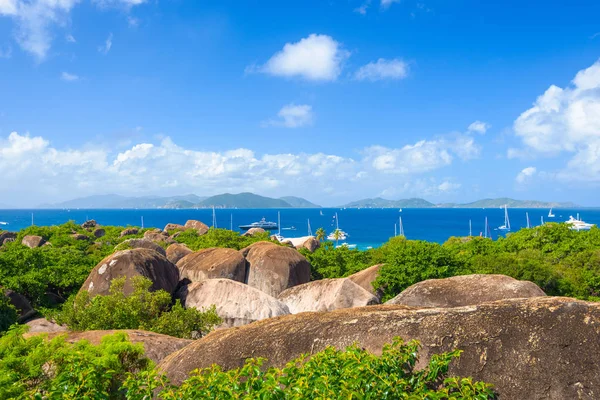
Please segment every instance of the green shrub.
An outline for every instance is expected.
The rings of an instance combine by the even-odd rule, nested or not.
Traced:
[[[198,235],[197,231],[193,229],[189,229],[179,234],[175,239],[177,242],[185,244],[191,249],[195,251],[202,249],[219,247],[230,248],[239,250],[252,244],[259,241],[270,241],[270,237],[268,232],[251,236],[241,236],[238,232],[222,229],[210,228],[206,234],[202,235]]]
[[[152,281],[148,279],[140,276],[133,278],[133,293],[127,297],[123,292],[126,277],[114,279],[111,283],[110,294],[105,296],[92,296],[86,291],[82,291],[68,301],[60,312],[56,313],[54,317],[58,323],[67,325],[73,330],[81,331],[90,330],[125,329],[141,329],[183,338],[196,338],[209,332],[213,327],[221,322],[214,307],[204,311],[200,311],[194,308],[184,309],[178,301],[171,307],[172,300],[170,294],[162,290],[151,292]]]
[[[0,336],[4,332],[8,330],[9,327],[17,322],[18,317],[18,313],[16,309],[10,302],[8,298],[4,296],[1,286],[0,289]]]

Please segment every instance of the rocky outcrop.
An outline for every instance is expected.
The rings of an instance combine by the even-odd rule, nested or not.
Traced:
[[[104,228],[96,228],[93,232],[94,237],[99,238],[104,237],[106,233]]]
[[[19,314],[18,322],[23,323],[21,322],[28,320],[37,313],[33,308],[28,299],[24,296],[10,289],[4,289],[0,286],[0,293],[2,293],[16,309]]]
[[[494,388],[502,399],[594,399],[600,392],[600,364],[596,361],[600,350],[600,304],[565,298],[539,297],[526,299],[512,299],[466,307],[417,309],[403,306],[374,306],[341,310],[325,313],[305,313],[264,320],[240,328],[215,331],[166,358],[159,366],[176,385],[185,379],[190,371],[216,363],[225,369],[240,367],[248,357],[264,357],[268,359],[264,366],[284,366],[286,362],[304,353],[314,353],[330,345],[343,348],[354,343],[372,352],[380,353],[383,345],[398,336],[405,340],[418,339],[422,346],[418,368],[430,360],[431,355],[456,349],[464,350],[461,357],[450,365],[449,375],[468,376],[494,384]]]
[[[85,241],[89,240],[89,237],[83,234],[75,233],[74,233],[69,236],[75,240],[81,241]]]
[[[320,247],[320,242],[314,237],[310,236],[303,242],[295,246],[295,248],[299,250],[303,248],[306,249],[312,253],[313,252]]]
[[[41,246],[44,245],[45,241],[41,236],[31,235],[27,235],[25,236],[24,236],[21,243],[26,246],[30,248],[36,248]]]
[[[259,234],[262,234],[266,232],[263,228],[251,228],[241,235],[245,237],[252,236]]]
[[[200,309],[207,308],[214,304],[218,315],[222,318],[223,322],[219,327],[232,327],[245,325],[258,320],[289,314],[288,307],[283,303],[261,291],[239,282],[228,279],[212,279],[190,284],[182,288],[177,295],[185,306]]]
[[[3,239],[0,243],[0,247],[2,245],[8,244],[6,243],[14,242],[15,240],[15,238],[7,238]]]
[[[143,248],[155,251],[166,257],[166,253],[165,249],[156,243],[146,239],[139,239],[133,238],[135,239],[129,239],[124,241],[118,245],[115,249],[120,250],[130,249]]]
[[[156,363],[160,362],[168,355],[183,348],[192,342],[192,340],[178,338],[147,331],[139,330],[93,330],[82,332],[60,332],[49,333],[47,339],[50,340],[60,335],[65,335],[67,343],[74,343],[83,340],[87,341],[94,345],[99,345],[103,337],[121,332],[127,334],[128,340],[135,344],[142,343],[147,357]],[[31,329],[29,333],[23,336],[27,337],[35,336]]]
[[[146,239],[156,243],[162,243],[171,244],[176,242],[165,232],[158,229],[152,229],[154,230],[149,230],[144,233],[144,239]]]
[[[225,248],[210,248],[189,254],[181,259],[177,264],[180,274],[181,279],[191,282],[200,282],[207,279],[215,279],[222,278],[234,280],[240,282],[244,282],[246,278],[246,261],[242,255],[236,250]]]
[[[171,263],[176,264],[184,257],[193,252],[192,250],[188,248],[185,244],[175,243],[168,246],[166,250],[166,257]]]
[[[65,332],[68,330],[66,327],[62,326],[50,321],[45,318],[39,318],[24,323],[29,327],[28,334],[42,333]]]
[[[382,290],[375,290],[373,287],[373,282],[377,279],[380,269],[383,264],[378,264],[365,269],[347,277],[349,279],[381,300],[383,294]]]
[[[169,234],[173,232],[174,231],[185,231],[186,229],[186,227],[180,224],[168,223],[163,230],[165,232]]]
[[[250,286],[258,289],[276,298],[285,289],[298,285],[309,282],[310,278],[311,264],[297,250],[281,246],[268,242],[258,242],[239,251],[245,257],[248,264],[248,271],[246,279],[246,283]]]
[[[410,286],[397,296],[385,303],[420,307],[454,307],[480,304],[486,302],[514,298],[523,298],[545,296],[544,292],[534,283],[527,281],[520,281],[504,275],[474,275],[455,276],[450,278],[426,280]]]
[[[330,311],[338,309],[358,307],[370,305],[379,304],[379,300],[373,295],[350,280],[345,278],[339,279],[325,279],[311,282],[296,286],[285,290],[279,294],[278,299],[282,302],[287,305],[292,314],[309,311]]]
[[[188,220],[184,225],[186,229],[193,229],[197,231],[198,235],[203,235],[207,233],[209,229],[209,227],[205,224],[200,221],[194,220]]]
[[[139,230],[136,228],[126,228],[120,233],[120,237],[122,237],[130,235],[134,235],[139,233]]]
[[[0,245],[2,245],[11,241],[13,241],[17,238],[17,234],[15,232],[3,231],[1,232],[0,233]]]
[[[85,229],[89,229],[93,228],[97,226],[97,224],[95,220],[88,220],[81,224],[81,227]]]
[[[139,276],[143,276],[151,280],[153,283],[151,290],[164,290],[169,293],[173,293],[179,281],[179,274],[177,268],[165,258],[166,257],[153,250],[139,248],[137,249],[125,250],[117,252],[103,259],[92,271],[82,286],[81,290],[87,290],[92,296],[109,294],[110,283],[114,279],[120,277],[127,277],[123,291],[126,294],[131,294],[133,289],[131,277]]]

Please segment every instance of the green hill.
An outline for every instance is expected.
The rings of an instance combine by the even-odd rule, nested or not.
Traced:
[[[210,197],[197,204],[198,207],[207,207],[228,208],[290,208],[293,206],[281,199],[277,199],[260,196],[252,193],[248,193],[232,194],[227,193]]]
[[[295,208],[321,208],[321,206],[313,203],[303,198],[291,196],[284,196],[286,197],[281,197],[280,200],[282,200],[286,202]]]
[[[395,200],[389,200],[381,198],[370,198],[366,199],[355,201],[342,206],[340,207],[351,208],[428,208],[435,207],[435,205],[423,199],[419,198],[415,198]]]
[[[449,204],[438,205],[438,207],[463,208],[495,208],[507,206],[509,208],[573,208],[578,206],[570,202],[547,202],[531,200],[517,200],[509,198],[497,198],[495,199],[484,199],[476,201],[470,203],[458,204],[453,203]]]

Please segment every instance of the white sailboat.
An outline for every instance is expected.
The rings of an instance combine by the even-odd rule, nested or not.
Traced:
[[[504,207],[505,213],[504,220],[504,224],[496,229],[499,229],[497,230],[510,231],[510,223],[508,215],[507,206],[506,204]]]
[[[549,219],[550,218],[554,218],[555,216],[555,214],[553,214],[552,209],[551,207],[548,214]]]
[[[469,237],[473,236],[472,235],[472,222],[473,221],[469,220]]]
[[[278,212],[278,233],[275,235],[274,235],[276,239],[280,242],[282,242],[286,239],[281,235],[281,227],[280,212]]]
[[[336,228],[333,232],[328,235],[327,239],[332,241],[345,240],[346,240],[349,235],[345,232],[339,228],[339,220],[338,215],[339,214],[335,213],[336,224]],[[337,236],[336,238],[336,234],[337,232]]]

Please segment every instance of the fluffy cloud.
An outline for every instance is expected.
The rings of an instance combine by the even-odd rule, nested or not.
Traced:
[[[385,80],[396,80],[405,78],[408,74],[409,68],[407,63],[399,59],[385,60],[387,59],[379,58],[376,62],[372,62],[361,67],[355,74],[355,78],[358,80],[368,80],[372,81]]]
[[[523,184],[536,174],[537,171],[535,167],[527,167],[520,171],[518,175],[516,177],[516,182],[520,184]]]
[[[381,0],[381,7],[383,8],[387,8],[393,4],[394,3],[398,3],[402,0]]]
[[[99,52],[105,55],[110,51],[112,47],[112,43],[113,35],[114,34],[110,33],[104,43],[98,47],[98,52]]]
[[[566,166],[557,176],[566,180],[577,180],[600,181],[600,159],[597,152],[600,147],[600,60],[586,69],[582,70],[577,73],[570,86],[563,88],[553,85],[548,88],[535,102],[531,108],[521,114],[515,122],[514,127],[515,134],[520,137],[526,147],[541,155],[551,156],[563,153],[572,153],[573,157]],[[512,149],[509,155],[519,154],[519,149]]]
[[[235,192],[250,191],[272,195],[291,193],[308,196],[353,197],[363,195],[365,191],[377,193],[390,184],[390,174],[394,176],[393,182],[398,193],[410,193],[416,195],[415,188],[429,188],[425,194],[447,192],[458,188],[457,184],[447,180],[435,182],[426,177],[428,173],[448,166],[457,158],[462,157],[455,151],[460,142],[456,136],[441,137],[434,140],[425,140],[396,149],[379,146],[373,146],[363,150],[358,159],[334,154],[318,153],[257,154],[251,150],[242,148],[219,152],[195,150],[181,147],[168,138],[156,143],[136,143],[123,150],[101,148],[57,149],[46,139],[12,132],[7,138],[0,137],[0,168],[6,201],[17,206],[34,206],[42,202],[86,195],[114,192],[125,194],[160,194],[166,192],[213,194],[228,191]],[[412,183],[423,178],[426,186],[416,186]]]
[[[66,72],[62,72],[61,77],[62,80],[69,82],[71,82],[79,80],[79,76],[77,75]]]
[[[0,0],[0,16],[4,16],[12,19],[16,25],[15,40],[23,50],[33,55],[38,62],[44,61],[51,46],[55,26],[65,26],[69,19],[71,11],[81,0]],[[127,9],[145,2],[145,0],[98,0],[93,2],[100,6],[118,6]],[[74,38],[69,34],[65,39],[69,42],[74,42]]]
[[[273,126],[291,128],[296,128],[312,124],[313,120],[313,116],[312,107],[309,105],[300,105],[290,104],[283,107],[278,113],[278,118],[269,120],[263,123],[263,126]]]
[[[487,130],[492,126],[484,122],[478,120],[474,122],[468,127],[468,132],[474,132],[482,134],[486,134]]]
[[[276,76],[289,77],[299,77],[307,80],[316,81],[332,81],[337,79],[341,72],[343,62],[349,57],[349,53],[342,48],[341,44],[336,41],[331,37],[326,35],[311,34],[306,38],[301,39],[299,42],[285,44],[284,48],[273,56],[262,66],[248,68],[247,71],[252,72],[261,72]]]

